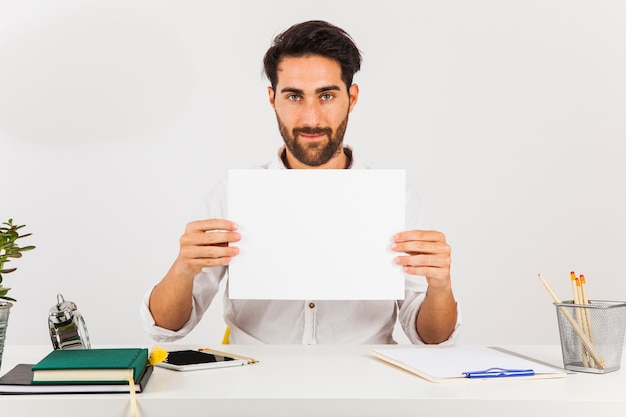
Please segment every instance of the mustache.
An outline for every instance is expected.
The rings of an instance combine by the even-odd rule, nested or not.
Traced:
[[[321,134],[325,134],[330,137],[332,134],[332,129],[327,127],[326,128],[318,127],[302,127],[298,128],[293,128],[292,133],[294,138],[300,134],[316,135]]]

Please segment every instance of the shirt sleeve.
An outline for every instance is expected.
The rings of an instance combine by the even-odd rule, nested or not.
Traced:
[[[410,342],[414,344],[425,344],[419,336],[415,325],[420,307],[425,297],[428,286],[425,278],[420,276],[405,274],[405,299],[398,301],[399,311],[398,316],[399,322]],[[419,229],[424,230],[431,230],[431,225],[427,215],[425,207],[419,196],[413,190],[408,190],[406,197],[406,229],[409,230]],[[457,302],[457,320],[454,331],[448,339],[440,344],[443,345],[449,345],[453,344],[457,341],[460,331],[461,321],[461,313],[459,304]]]
[[[140,310],[141,315],[144,327],[150,337],[157,342],[163,343],[174,342],[184,337],[190,333],[200,321],[202,317],[207,310],[218,291],[220,282],[225,275],[226,267],[204,268],[194,279],[192,300],[192,309],[189,319],[181,329],[174,331],[157,326],[151,313],[149,307],[149,301],[152,289],[145,294]]]

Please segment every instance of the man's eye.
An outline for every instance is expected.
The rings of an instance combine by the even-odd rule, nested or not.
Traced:
[[[287,100],[293,101],[297,101],[300,100],[301,97],[298,95],[292,94],[287,96]]]
[[[328,93],[321,95],[321,100],[323,101],[327,101],[332,99],[334,97],[333,94]]]

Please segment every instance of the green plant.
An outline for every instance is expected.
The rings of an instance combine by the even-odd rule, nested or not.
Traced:
[[[31,251],[29,250],[35,249],[35,246],[26,246],[20,247],[18,243],[16,243],[17,240],[31,235],[31,233],[21,235],[19,230],[26,226],[24,225],[14,225],[12,219],[9,219],[8,222],[3,222],[0,226],[0,300],[17,301],[7,295],[10,289],[2,285],[3,275],[13,272],[18,268],[9,268],[5,269],[5,264],[9,262],[13,259],[22,257],[22,252]]]

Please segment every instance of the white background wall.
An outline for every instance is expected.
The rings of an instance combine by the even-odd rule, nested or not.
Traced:
[[[426,200],[434,226],[445,232],[453,249],[453,283],[464,314],[463,344],[559,343],[554,306],[536,276],[541,271],[564,300],[570,298],[569,271],[586,274],[591,299],[626,300],[623,260],[626,254],[626,3],[622,1],[543,1],[462,0],[361,2],[357,1],[131,1],[0,0],[0,220],[13,218],[35,234],[25,242],[38,247],[13,264],[19,269],[4,280],[18,301],[11,312],[8,344],[49,343],[45,319],[59,292],[79,305],[95,344],[151,344],[141,326],[137,309],[144,293],[162,277],[177,254],[179,238],[209,186],[226,175],[228,168],[249,168],[270,159],[281,142],[266,95],[267,82],[261,75],[261,59],[273,36],[293,23],[314,18],[329,20],[350,32],[364,53],[364,66],[355,80],[361,87],[360,101],[352,115],[346,140],[374,168],[406,168],[409,182]],[[185,343],[219,344],[223,326],[219,299]]]

